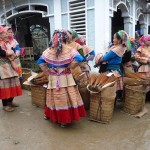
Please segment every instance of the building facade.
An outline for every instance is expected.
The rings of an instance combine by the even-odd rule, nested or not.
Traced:
[[[6,15],[8,23],[14,25],[14,28],[19,31],[20,34],[23,35],[30,32],[34,27],[41,27],[47,34],[47,39],[49,39],[54,30],[60,28],[71,29],[75,29],[78,33],[83,35],[86,37],[88,45],[94,48],[97,54],[100,51],[105,52],[109,42],[112,40],[113,33],[120,29],[124,29],[130,36],[134,37],[136,28],[140,30],[141,34],[147,35],[149,31],[148,31],[150,23],[150,15],[148,12],[150,9],[150,3],[147,2],[147,0],[17,0],[9,1],[5,0]],[[0,24],[3,25],[6,23],[4,12],[4,8],[0,5]],[[20,42],[24,43],[25,40],[20,38]],[[26,36],[28,37],[28,33]]]

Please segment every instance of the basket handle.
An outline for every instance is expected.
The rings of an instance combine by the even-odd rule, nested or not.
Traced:
[[[90,90],[89,88],[90,84],[87,85],[87,90],[92,93],[95,94],[95,93],[99,93],[100,92],[95,92]]]

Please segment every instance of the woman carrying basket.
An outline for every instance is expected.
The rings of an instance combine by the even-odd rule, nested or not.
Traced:
[[[85,117],[86,115],[82,99],[80,95],[70,70],[70,68],[75,67],[79,64],[77,63],[83,61],[83,59],[79,53],[77,51],[66,45],[68,38],[67,32],[64,30],[55,30],[52,39],[50,43],[50,48],[46,49],[43,53],[41,57],[39,58],[38,63],[45,74],[49,75],[48,76],[49,81],[47,91],[46,102],[45,113],[45,117],[50,119],[53,122],[58,122],[63,127],[71,123],[75,120],[75,121],[79,121],[80,117]]]
[[[139,72],[149,78],[150,78],[150,35],[146,35],[148,36],[142,36],[139,41],[141,45],[137,50],[135,56],[136,60],[140,63],[140,68],[139,66],[138,72]],[[148,86],[147,89],[147,94],[146,99],[149,100],[150,100],[150,86]]]
[[[121,76],[123,75],[123,72],[122,72],[120,67],[122,60],[123,55],[125,54],[126,50],[129,50],[131,45],[130,46],[130,42],[128,38],[128,34],[125,31],[121,30],[114,34],[113,41],[113,46],[109,48],[108,54],[107,52],[104,56],[98,55],[97,54],[96,60],[96,64],[98,64],[105,63],[105,67],[104,67],[102,72],[113,72],[117,75],[115,76]],[[123,85],[122,78],[120,77],[120,79],[121,80],[117,81],[117,98],[119,101],[122,97],[122,95]],[[101,56],[100,57],[100,58],[97,57]]]
[[[14,103],[13,101],[14,97],[22,95],[22,92],[16,68],[14,61],[15,55],[13,51],[12,52],[11,47],[8,41],[8,36],[6,31],[1,25],[0,27],[0,99],[2,99],[2,102],[4,110],[9,112],[14,111],[14,108],[12,107],[18,107],[18,104]]]

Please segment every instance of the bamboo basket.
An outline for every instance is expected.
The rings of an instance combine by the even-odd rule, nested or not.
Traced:
[[[141,85],[139,86],[130,86],[126,85],[125,88],[125,99],[124,110],[125,112],[130,114],[133,115],[134,115],[141,111],[143,106],[144,106],[145,102],[146,95],[146,91],[145,87]]]
[[[27,80],[32,74],[32,70],[27,68],[22,68],[22,78],[21,82],[22,88],[29,88],[29,86],[27,85],[22,84],[26,81],[27,81]]]
[[[31,92],[32,104],[37,106],[38,107],[44,108],[45,107],[46,97],[46,88],[45,88],[41,86],[31,86]]]
[[[78,86],[79,91],[83,101],[85,109],[88,110],[89,110],[90,106],[90,93],[87,89],[86,86],[82,87],[83,86]]]
[[[99,93],[93,92],[91,90],[90,101],[90,117],[89,119],[93,121],[104,123],[108,123],[111,122],[113,114],[115,98],[116,96],[116,85],[111,86],[113,87],[108,87],[104,89],[104,90]]]

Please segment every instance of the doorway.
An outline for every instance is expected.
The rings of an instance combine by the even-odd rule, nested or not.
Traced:
[[[118,12],[114,12],[114,17],[112,19],[112,27],[111,40],[113,40],[113,35],[120,30],[124,30],[124,18],[122,17],[122,13],[120,8],[118,6],[117,11]]]

